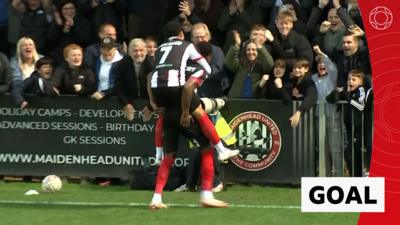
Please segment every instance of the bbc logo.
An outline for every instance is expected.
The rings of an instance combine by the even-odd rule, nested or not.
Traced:
[[[339,177],[332,178],[328,177],[303,177],[301,180],[301,211],[304,212],[384,212],[385,199],[384,178],[380,177],[367,177],[363,178]]]

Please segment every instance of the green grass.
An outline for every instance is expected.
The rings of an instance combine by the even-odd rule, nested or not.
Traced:
[[[164,210],[150,210],[146,207],[152,196],[152,191],[137,191],[129,190],[127,186],[116,186],[102,187],[95,185],[64,184],[63,190],[55,194],[43,193],[39,195],[27,196],[23,194],[30,189],[40,190],[40,183],[13,182],[9,183],[2,182],[0,186],[0,225],[100,225],[144,224],[193,225],[201,224],[214,225],[234,224],[247,225],[267,224],[272,225],[314,225],[348,225],[353,225],[357,223],[358,213],[300,213],[300,188],[286,188],[234,185],[226,191],[216,194],[216,197],[232,204],[231,208],[221,209],[197,208],[198,193],[188,192],[181,193],[165,192],[163,198],[164,202],[168,204],[175,204]],[[89,203],[98,205],[84,205]]]

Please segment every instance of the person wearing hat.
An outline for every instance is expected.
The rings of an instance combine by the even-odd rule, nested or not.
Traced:
[[[45,96],[47,92],[45,92],[48,79],[52,76],[53,72],[53,68],[52,64],[53,60],[49,57],[43,57],[37,61],[35,67],[36,65],[36,70],[26,79],[19,85],[14,86],[11,93],[11,96],[15,104],[21,108],[25,108],[28,106],[28,102],[26,100],[23,96],[25,94],[36,94],[39,96]]]
[[[100,100],[106,96],[111,95],[113,91],[114,77],[113,73],[116,62],[120,61],[124,57],[117,51],[117,44],[114,39],[109,37],[101,38],[100,47],[100,55],[96,61],[94,69],[97,89],[95,93],[92,94],[92,98],[96,100]]]
[[[126,54],[126,49],[127,47],[125,43],[121,44],[117,42],[117,35],[118,37],[117,31],[114,25],[110,23],[104,23],[99,27],[98,38],[98,39],[99,40],[85,48],[84,52],[84,56],[83,60],[84,64],[94,69],[95,64],[101,53],[100,51],[101,47],[101,40],[107,37],[108,37],[114,40],[116,44],[117,49],[121,56]]]

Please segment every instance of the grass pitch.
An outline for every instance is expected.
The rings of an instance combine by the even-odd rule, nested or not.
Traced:
[[[40,190],[40,183],[20,182],[1,182],[0,187],[0,225],[104,225],[125,224],[156,225],[160,224],[171,225],[212,225],[254,225],[258,224],[279,225],[356,225],[358,218],[358,213],[301,213],[300,204],[300,188],[285,188],[235,185],[220,193],[216,194],[217,198],[229,202],[231,207],[223,209],[200,208],[198,204],[198,193],[190,192],[177,193],[173,192],[165,192],[162,199],[170,208],[163,210],[149,210],[147,206],[152,196],[152,191],[137,191],[129,190],[127,186],[114,186],[104,187],[88,184],[83,185],[75,184],[65,184],[60,192],[54,193],[40,193],[39,195],[25,196],[25,192],[31,189]]]

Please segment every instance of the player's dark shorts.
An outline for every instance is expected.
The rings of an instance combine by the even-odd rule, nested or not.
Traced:
[[[184,128],[179,125],[181,113],[181,103],[182,87],[162,87],[158,88],[153,88],[152,90],[157,106],[166,108],[164,118],[164,151],[168,153],[172,152],[176,152],[178,148],[180,133],[194,144],[201,149],[203,149],[209,146],[209,140],[205,137],[200,128],[197,121],[192,121],[189,128]],[[197,95],[193,95],[190,106],[190,112],[193,112],[200,104],[200,100]]]

